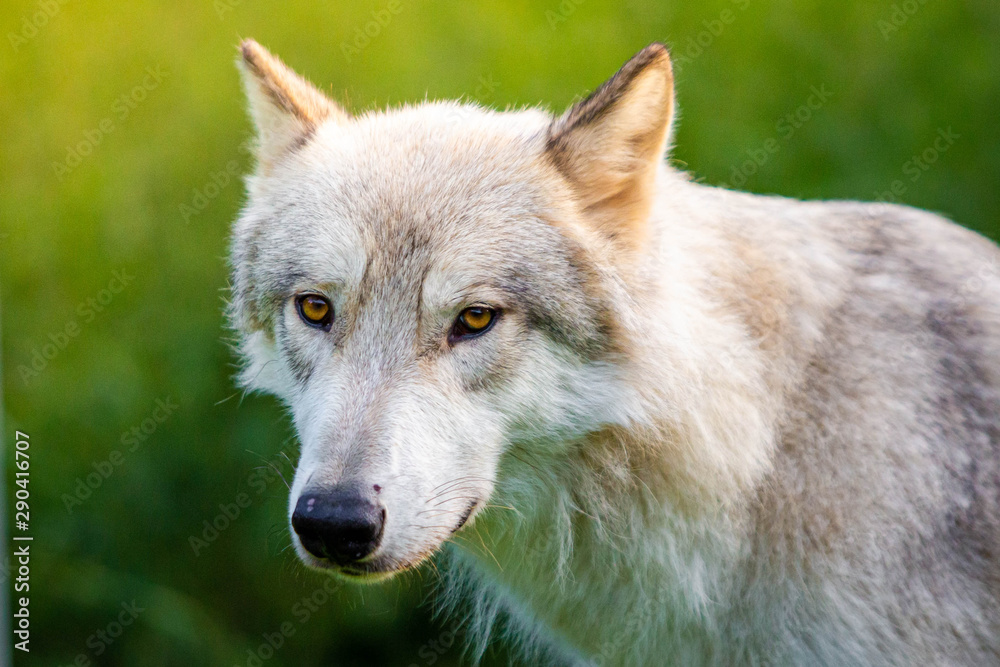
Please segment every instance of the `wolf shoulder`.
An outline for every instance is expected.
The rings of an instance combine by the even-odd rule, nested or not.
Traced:
[[[939,214],[899,204],[830,201],[803,204],[818,209],[821,226],[828,236],[856,260],[855,269],[863,274],[892,273],[908,274],[918,272],[923,276],[921,287],[930,293],[951,292],[966,281],[974,281],[974,292],[992,293],[994,304],[1000,292],[1000,247],[985,237],[958,224]]]
[[[798,228],[792,235],[815,254],[817,247],[829,255],[821,259],[814,256],[797,268],[803,281],[802,268],[814,267],[819,276],[827,264],[837,267],[825,274],[838,283],[827,294],[837,294],[823,310],[828,343],[837,343],[854,354],[867,355],[867,359],[852,359],[861,367],[874,367],[876,356],[895,360],[900,374],[924,375],[933,366],[956,364],[971,372],[969,380],[1000,393],[1000,248],[995,242],[939,214],[899,204],[839,201],[772,203],[783,225]]]
[[[790,269],[813,274],[802,278],[808,280],[820,274],[835,281],[850,294],[858,288],[885,302],[903,301],[970,310],[967,314],[994,320],[1000,336],[1000,248],[995,242],[936,213],[894,203],[833,200],[823,201],[804,201],[777,196],[749,194],[696,186],[703,210],[723,220],[722,224],[776,261],[795,265]]]

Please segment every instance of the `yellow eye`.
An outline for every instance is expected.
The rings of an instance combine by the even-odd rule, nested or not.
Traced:
[[[461,312],[455,323],[451,336],[452,339],[459,339],[474,336],[484,332],[492,325],[495,320],[498,312],[487,307],[477,306],[468,308]]]
[[[308,324],[326,329],[332,324],[333,314],[333,310],[330,304],[324,297],[313,294],[300,295],[297,299],[297,304],[299,313],[303,320]]]

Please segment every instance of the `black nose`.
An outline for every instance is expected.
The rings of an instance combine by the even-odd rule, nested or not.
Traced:
[[[328,492],[306,492],[299,498],[292,516],[292,525],[305,549],[318,558],[325,558],[340,565],[345,565],[359,560],[375,551],[381,538],[385,519],[385,510],[363,496],[357,488],[335,488]]]

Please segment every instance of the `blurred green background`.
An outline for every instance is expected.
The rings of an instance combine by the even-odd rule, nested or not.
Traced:
[[[706,182],[798,197],[874,199],[895,188],[899,200],[943,213],[997,239],[1000,198],[1000,9],[995,0],[952,2],[710,0],[706,2],[562,0],[492,3],[190,1],[117,3],[70,0],[5,0],[0,12],[0,256],[7,477],[15,427],[31,435],[32,652],[16,664],[183,665],[458,665],[463,659],[446,622],[432,620],[432,569],[386,586],[324,591],[324,577],[301,569],[288,547],[285,484],[297,452],[289,422],[272,398],[236,395],[223,324],[228,229],[243,198],[240,175],[251,161],[243,146],[250,132],[234,62],[238,40],[252,35],[354,111],[432,98],[464,97],[497,107],[543,104],[558,111],[611,75],[634,51],[657,39],[673,48],[681,113],[673,159]],[[116,638],[113,623],[132,601],[143,611]],[[944,151],[933,148],[939,130],[956,135]]]

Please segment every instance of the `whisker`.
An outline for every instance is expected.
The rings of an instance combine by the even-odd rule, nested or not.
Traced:
[[[439,485],[433,489],[430,489],[432,493],[437,490],[446,485],[461,481],[482,481],[493,482],[490,479],[472,475],[468,475],[452,479]]]
[[[254,455],[263,460],[267,467],[269,467],[274,470],[290,492],[291,488],[282,471],[271,461],[267,459],[262,455],[256,452],[249,450],[244,450]],[[258,467],[260,470],[262,467]]]
[[[460,500],[466,500],[475,502],[479,499],[475,496],[455,496],[457,497],[448,498],[444,499],[433,505],[433,507],[436,507],[447,502],[450,502]]]
[[[416,513],[416,516],[420,516],[424,514],[431,513],[433,512],[437,514],[460,514],[466,510],[457,510],[442,508],[438,509],[432,509],[424,510],[420,512]]]
[[[407,528],[411,527],[421,529],[435,529],[450,530],[454,528],[454,526],[425,525],[410,524],[406,526]]]
[[[243,399],[249,392],[249,386],[257,379],[267,366],[278,361],[277,359],[271,359],[263,364],[256,375],[247,383],[243,391],[243,395],[240,400],[240,404],[242,404]]]
[[[432,501],[448,495],[448,494],[466,491],[474,491],[479,489],[479,487],[472,485],[465,485],[461,486],[452,487],[444,491],[438,493],[426,499],[426,503]]]
[[[224,398],[218,401],[213,404],[214,406],[218,406],[230,400],[234,397],[241,393],[237,391]]]
[[[450,493],[456,493],[460,491],[474,491],[480,488],[472,484],[466,484],[461,486],[453,486],[434,494],[434,495],[427,499],[428,502],[449,494]]]
[[[495,562],[500,570],[503,571],[503,568],[499,561],[493,553],[491,549],[486,545],[485,541],[479,531],[478,527],[473,531],[478,538],[483,548]]]

